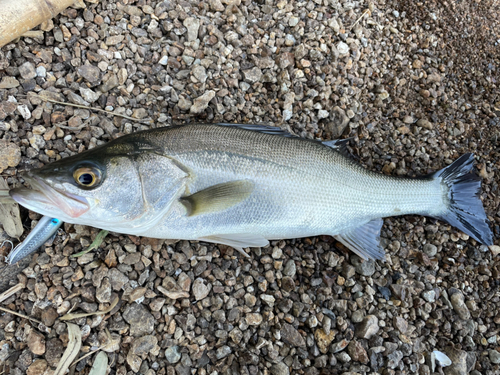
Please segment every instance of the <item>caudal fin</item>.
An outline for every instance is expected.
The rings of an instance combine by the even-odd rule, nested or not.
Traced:
[[[440,178],[442,183],[448,187],[448,211],[439,218],[445,221],[457,228],[484,245],[492,245],[493,241],[492,236],[492,232],[489,226],[489,222],[486,216],[482,202],[479,197],[481,186],[481,181],[478,175],[472,172],[474,157],[470,153],[462,156],[449,166],[437,172],[432,176],[435,178]]]

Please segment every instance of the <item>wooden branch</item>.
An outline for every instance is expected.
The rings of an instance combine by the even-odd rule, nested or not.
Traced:
[[[45,21],[54,17],[76,1],[74,0],[0,0],[0,48]]]

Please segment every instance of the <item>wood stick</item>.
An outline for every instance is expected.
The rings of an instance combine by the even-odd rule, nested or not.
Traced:
[[[43,22],[54,17],[68,7],[73,4],[75,0],[0,0],[0,48]]]

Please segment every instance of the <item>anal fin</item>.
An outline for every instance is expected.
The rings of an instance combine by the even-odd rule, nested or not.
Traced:
[[[237,250],[246,257],[250,257],[247,253],[243,251],[243,248],[252,247],[264,247],[270,244],[268,240],[258,235],[248,234],[244,233],[242,234],[222,234],[203,237],[198,239],[199,241],[203,241],[215,243],[222,244],[232,247]]]
[[[380,231],[384,221],[380,218],[378,218],[368,222],[362,226],[354,228],[347,232],[333,236],[341,243],[365,260],[383,260],[385,256],[385,252],[380,245],[379,241],[380,237]]]

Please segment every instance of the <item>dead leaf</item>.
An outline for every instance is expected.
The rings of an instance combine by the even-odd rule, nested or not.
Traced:
[[[107,368],[108,364],[108,357],[105,352],[100,351],[96,356],[92,367],[90,371],[89,375],[105,375],[106,373]]]
[[[79,327],[75,324],[71,323],[67,323],[69,339],[68,345],[55,371],[52,375],[64,375],[69,368],[73,361],[79,353],[82,343],[81,331]]]
[[[16,203],[0,203],[0,224],[3,224],[4,229],[8,236],[18,238],[22,235],[23,231],[22,223],[20,216],[19,205]],[[0,191],[8,191],[8,186],[4,179],[0,177]]]
[[[119,300],[119,296],[115,296],[114,300],[113,300],[108,308],[104,310],[90,313],[74,313],[67,314],[60,318],[59,319],[59,320],[64,321],[82,318],[85,317],[95,315],[99,315],[106,314],[112,311],[114,307],[118,304]]]

